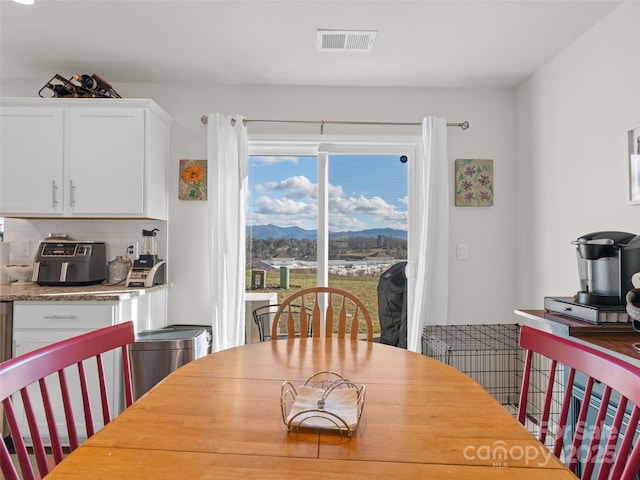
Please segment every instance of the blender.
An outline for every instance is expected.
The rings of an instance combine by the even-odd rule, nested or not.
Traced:
[[[134,260],[133,267],[129,271],[126,282],[126,287],[149,287],[165,283],[165,261],[158,258],[157,252],[156,233],[159,229],[147,230],[142,229],[142,235],[143,239],[140,254],[138,259]]]

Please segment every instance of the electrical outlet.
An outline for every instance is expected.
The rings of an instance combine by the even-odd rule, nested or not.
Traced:
[[[456,256],[457,260],[464,261],[468,259],[468,245],[463,243],[464,244],[457,244],[456,249]]]

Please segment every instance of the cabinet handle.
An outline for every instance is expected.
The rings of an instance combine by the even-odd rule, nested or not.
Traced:
[[[68,270],[69,262],[63,262],[61,265],[59,281],[62,283],[66,281],[67,274]]]
[[[46,315],[42,317],[45,319],[51,319],[56,320],[65,319],[74,320],[78,318],[76,315]]]
[[[34,266],[32,276],[32,282],[37,282],[37,281],[39,277],[39,270],[41,262],[37,261],[38,262],[34,262]]]
[[[52,180],[52,206],[55,208],[58,202],[57,199],[57,191],[58,187],[56,185],[55,180]]]
[[[70,185],[70,207],[73,207],[75,204],[75,187],[72,180],[69,181]]]

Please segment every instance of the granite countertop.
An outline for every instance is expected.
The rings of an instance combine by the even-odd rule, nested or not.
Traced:
[[[166,288],[170,285],[165,284],[147,288],[129,288],[124,286],[124,283],[117,285],[109,286],[100,284],[87,286],[40,286],[34,283],[20,285],[15,283],[8,285],[0,285],[0,301],[116,301],[125,300],[137,296],[141,296],[154,291]]]

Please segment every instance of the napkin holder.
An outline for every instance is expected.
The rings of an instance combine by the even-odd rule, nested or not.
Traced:
[[[284,382],[281,388],[281,408],[283,421],[287,427],[288,433],[301,428],[310,429],[321,429],[346,433],[348,437],[352,437],[358,426],[364,405],[366,389],[364,385],[359,387],[349,380],[334,372],[328,371],[320,371],[311,376],[298,389],[289,381]]]

